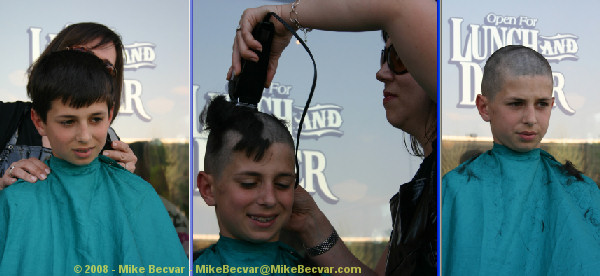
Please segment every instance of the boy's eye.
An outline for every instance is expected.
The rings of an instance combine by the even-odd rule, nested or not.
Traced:
[[[92,119],[91,117],[91,122],[96,123],[102,122],[104,119],[103,117],[93,117]]]
[[[539,102],[536,104],[540,107],[548,107],[549,105],[549,103],[544,101],[540,102]]]
[[[64,126],[69,126],[73,124],[74,122],[74,120],[62,120],[64,121],[60,121],[59,123]]]
[[[285,176],[287,177],[280,177],[274,181],[276,188],[282,190],[286,190],[294,186],[295,182],[295,178],[293,177],[289,177]]]
[[[240,182],[240,186],[245,189],[250,189],[256,187],[257,183],[253,182]]]
[[[522,106],[523,104],[523,102],[517,101],[513,102],[509,102],[508,105],[511,106],[517,107],[518,106]]]
[[[287,183],[275,183],[276,187],[281,190],[286,190],[293,186],[292,185]]]

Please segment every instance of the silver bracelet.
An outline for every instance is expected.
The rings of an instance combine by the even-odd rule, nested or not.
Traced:
[[[339,235],[337,233],[335,229],[334,230],[330,236],[324,241],[318,245],[310,248],[305,248],[308,255],[312,257],[320,255],[328,251],[336,244],[339,239]]]
[[[303,31],[304,35],[304,40],[306,43],[307,39],[307,33],[313,30],[310,28],[303,27],[298,20],[298,13],[296,9],[296,7],[300,4],[300,0],[295,0],[294,4],[293,2],[292,4],[290,14],[289,12],[290,17],[290,21],[294,24],[297,29]]]

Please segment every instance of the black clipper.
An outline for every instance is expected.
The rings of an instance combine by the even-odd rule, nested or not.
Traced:
[[[228,91],[230,99],[239,106],[247,106],[257,109],[257,105],[261,98],[264,90],[264,84],[266,80],[267,71],[269,60],[269,55],[274,33],[274,24],[268,20],[271,14],[269,14],[254,28],[252,33],[255,39],[261,43],[262,47],[262,52],[252,50],[257,54],[259,58],[258,62],[242,59],[241,62],[241,71],[239,75],[233,77],[228,84]]]

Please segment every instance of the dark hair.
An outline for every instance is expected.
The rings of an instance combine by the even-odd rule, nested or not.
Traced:
[[[425,138],[428,140],[424,143],[429,143],[433,141],[437,134],[437,107],[436,103],[430,100],[429,103],[431,112],[429,113],[430,119],[428,119],[424,127],[425,129]],[[425,154],[423,148],[424,145],[421,145],[414,135],[409,134],[410,142],[410,151],[409,149],[404,136],[406,132],[403,132],[403,140],[405,147],[411,155],[421,157],[425,157]],[[386,43],[389,38],[389,34],[384,30],[381,31],[383,41]],[[430,123],[433,120],[433,124]]]
[[[119,111],[123,84],[124,61],[123,46],[120,36],[109,28],[101,24],[92,22],[83,22],[70,25],[61,30],[41,54],[40,58],[45,56],[53,52],[64,50],[68,47],[71,47],[86,44],[100,38],[100,41],[89,49],[95,49],[113,42],[116,52],[116,61],[114,65],[116,70],[114,80],[114,86],[115,96],[113,121]],[[34,62],[29,69],[29,72],[35,64]]]
[[[266,150],[274,143],[283,143],[289,146],[293,153],[294,150],[294,143],[291,135],[287,128],[285,121],[279,119],[273,115],[260,112],[255,109],[236,105],[228,101],[222,95],[216,97],[211,101],[207,105],[200,116],[200,122],[204,127],[204,129],[210,131],[208,137],[204,162],[205,171],[211,174],[215,174],[217,178],[220,177],[222,171],[228,162],[232,153],[237,152],[245,152],[247,156],[257,162],[262,159]]]
[[[528,47],[521,45],[507,45],[494,52],[488,59],[485,65],[481,85],[481,89],[482,95],[488,97],[491,101],[502,88],[505,82],[508,77],[525,76],[547,76],[550,82],[553,83],[552,71],[551,67],[547,60],[538,52]]]
[[[383,41],[386,42],[387,42],[388,37],[389,39],[389,34],[384,30],[381,31]]]
[[[104,62],[91,53],[68,50],[50,53],[41,57],[30,70],[29,79],[27,86],[27,93],[32,101],[32,107],[38,114],[45,123],[49,109],[50,111],[52,101],[59,99],[66,105],[76,108],[85,107],[97,102],[106,102],[109,111],[113,108],[116,96],[113,85],[114,80],[106,68]],[[117,112],[113,112],[114,117]]]

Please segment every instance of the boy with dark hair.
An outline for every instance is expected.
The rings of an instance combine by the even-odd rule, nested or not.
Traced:
[[[266,265],[270,268],[279,265],[292,269],[302,264],[302,258],[290,247],[278,241],[282,228],[290,218],[294,201],[294,190],[296,183],[294,148],[293,140],[284,123],[275,117],[247,107],[239,107],[220,96],[211,101],[202,116],[202,123],[210,132],[208,137],[204,162],[206,169],[198,174],[197,184],[202,197],[207,205],[214,206],[220,231],[220,238],[217,243],[195,254],[194,267],[194,275],[219,275],[219,272],[211,272],[209,268],[242,268],[231,273],[242,275],[261,275],[260,267]],[[311,274],[298,272],[292,275],[300,275]]]
[[[47,179],[32,183],[20,180],[0,192],[0,275],[67,275],[85,273],[119,274],[136,272],[142,274],[165,269],[171,274],[186,275],[187,259],[163,204],[150,184],[126,170],[111,159],[99,154],[105,143],[108,128],[115,114],[114,109],[118,91],[114,89],[113,80],[104,62],[91,53],[70,50],[51,53],[39,59],[32,68],[27,87],[28,94],[32,101],[31,117],[39,133],[50,141],[53,156],[46,162],[53,172]]]
[[[546,133],[554,100],[552,95],[553,83],[551,67],[542,55],[525,46],[511,45],[497,50],[486,62],[482,83],[482,94],[477,97],[477,108],[483,120],[490,123],[494,144],[492,149],[462,164],[444,176],[442,182],[442,270],[444,275],[597,275],[600,268],[600,191],[593,181],[573,168],[572,164],[562,165],[540,147],[540,142]]]

